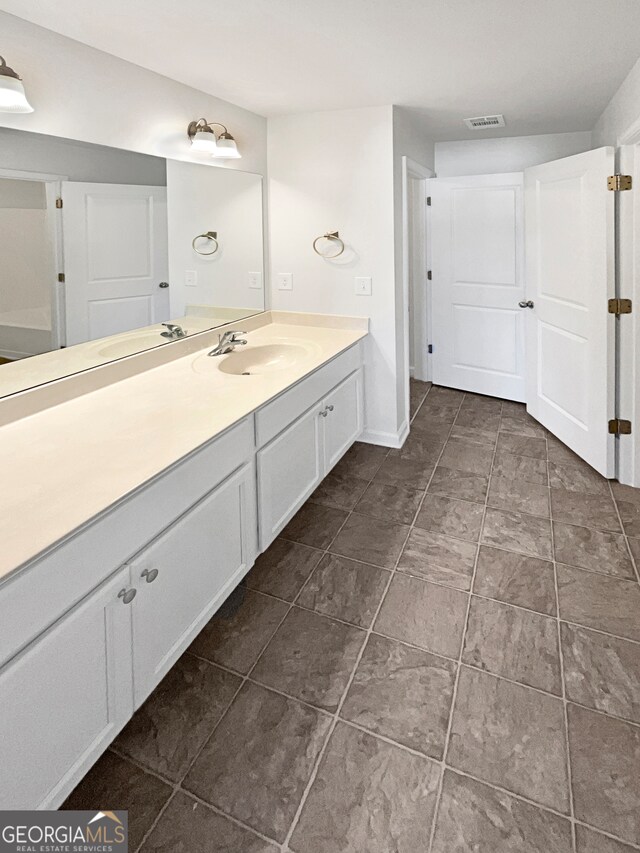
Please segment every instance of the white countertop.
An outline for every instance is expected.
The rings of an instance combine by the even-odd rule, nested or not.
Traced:
[[[148,481],[366,336],[366,320],[335,317],[335,327],[327,317],[302,316],[294,324],[295,314],[282,323],[282,315],[273,314],[274,322],[247,333],[248,345],[236,351],[248,352],[253,347],[282,342],[304,344],[307,354],[293,366],[260,375],[236,376],[219,370],[226,356],[206,358],[212,344],[201,350],[0,427],[0,578],[6,576]]]

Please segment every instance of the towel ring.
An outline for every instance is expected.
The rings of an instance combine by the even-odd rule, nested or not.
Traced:
[[[219,245],[217,238],[217,232],[211,231],[196,236],[192,242],[192,247],[197,254],[204,256],[209,256],[214,254],[218,251]],[[200,239],[206,239],[214,244],[212,251],[201,251],[196,246],[196,241]]]
[[[339,236],[339,231],[334,232],[329,232],[316,238],[313,242],[313,248],[315,252],[325,259],[331,259],[336,258],[342,254],[345,249],[345,245],[343,241]],[[317,245],[318,241],[326,239],[335,243],[339,244],[338,251],[333,254],[329,255],[324,254],[318,250]]]

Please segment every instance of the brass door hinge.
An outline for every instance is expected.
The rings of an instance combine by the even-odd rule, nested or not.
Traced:
[[[632,189],[632,175],[627,175],[618,174],[607,177],[607,188],[611,191],[624,191]]]
[[[65,282],[65,274],[63,273],[59,273],[57,278],[58,282],[63,283]]]
[[[628,314],[632,313],[632,300],[628,299],[608,299],[608,313],[617,315]]]
[[[608,430],[610,434],[619,435],[629,435],[632,431],[631,421],[616,418],[609,421],[608,424]]]
[[[55,205],[57,209],[62,209],[63,207],[63,199],[59,197],[59,198],[56,199]]]

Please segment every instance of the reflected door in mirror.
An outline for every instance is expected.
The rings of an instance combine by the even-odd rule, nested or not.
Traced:
[[[66,345],[77,344],[169,320],[169,290],[159,285],[168,279],[166,194],[165,187],[69,182],[63,182],[63,238],[65,265],[66,331]]]

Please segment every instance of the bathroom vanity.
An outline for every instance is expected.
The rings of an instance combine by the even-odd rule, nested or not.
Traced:
[[[176,345],[184,355],[1,427],[6,498],[0,524],[0,768],[0,809],[55,808],[60,804],[132,716],[209,619],[363,429],[363,340],[367,333],[367,320],[267,313],[246,323],[248,345],[225,356],[207,356],[217,336],[210,332]]]

